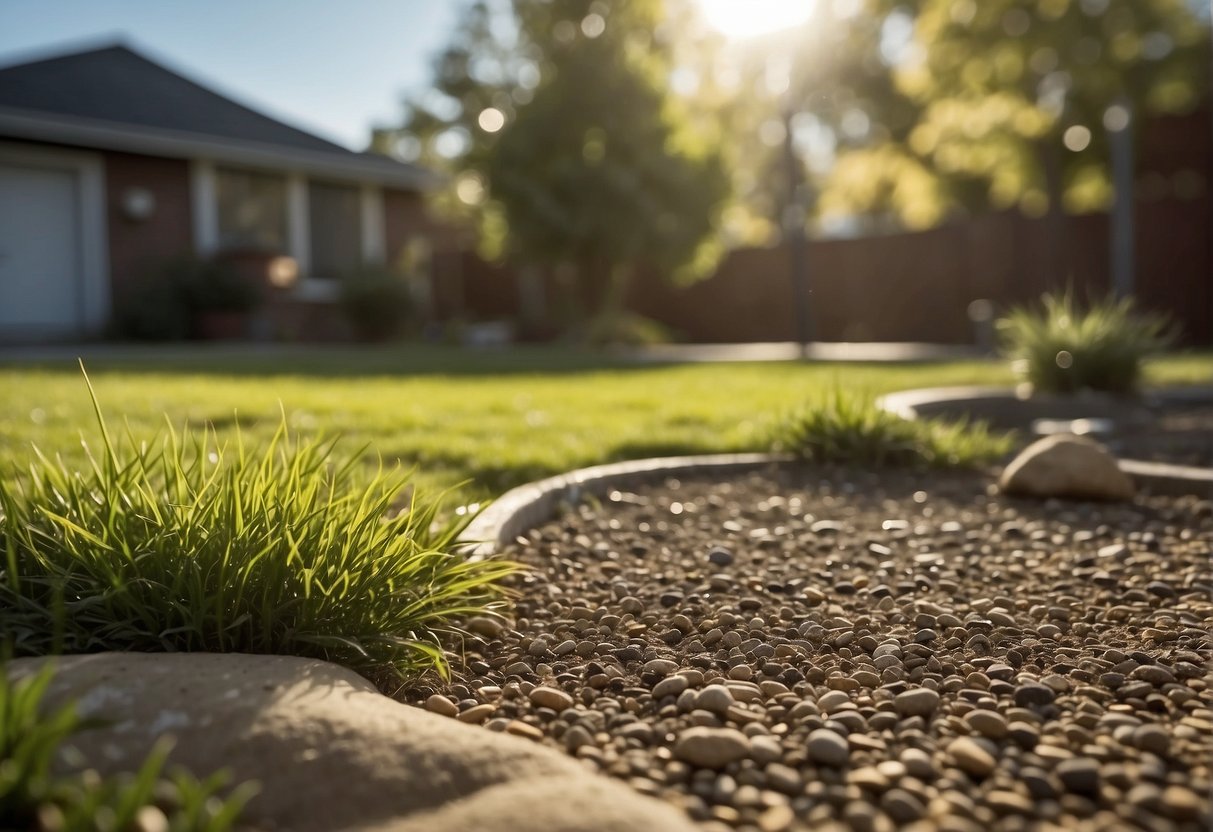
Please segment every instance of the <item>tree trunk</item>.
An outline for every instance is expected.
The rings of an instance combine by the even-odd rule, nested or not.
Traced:
[[[1109,139],[1114,199],[1110,219],[1110,272],[1112,292],[1119,297],[1129,297],[1133,295],[1135,287],[1134,193],[1134,161],[1133,132],[1136,126],[1133,112],[1129,100],[1122,96],[1117,103],[1129,113],[1128,123],[1120,129],[1109,131]]]
[[[581,263],[578,268],[577,291],[578,299],[575,305],[575,315],[570,321],[570,335],[576,340],[586,340],[594,329],[609,328],[611,323],[622,313],[633,271],[630,265],[616,264],[596,260]]]

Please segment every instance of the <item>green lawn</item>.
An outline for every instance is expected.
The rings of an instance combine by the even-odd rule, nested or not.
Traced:
[[[467,481],[464,498],[491,496],[521,482],[582,465],[654,455],[759,450],[774,421],[794,406],[838,384],[876,394],[919,386],[1012,383],[1011,374],[1003,363],[978,361],[915,365],[797,363],[636,366],[603,356],[558,349],[523,349],[494,353],[430,347],[397,346],[264,353],[151,348],[124,356],[85,360],[113,430],[125,420],[138,436],[150,436],[166,422],[212,423],[222,437],[232,437],[237,420],[246,436],[267,436],[277,426],[282,408],[291,426],[304,433],[341,434],[348,447],[369,446],[369,453],[417,469],[419,484],[445,488]],[[87,391],[77,367],[66,361],[52,364],[0,366],[0,453],[10,463],[27,464],[30,443],[70,461],[81,458],[80,435],[94,445],[98,436]],[[1213,354],[1171,356],[1150,365],[1147,375],[1150,384],[1207,383],[1213,376]]]

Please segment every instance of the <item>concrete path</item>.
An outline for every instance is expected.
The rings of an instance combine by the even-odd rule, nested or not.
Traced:
[[[606,351],[605,356],[644,364],[687,363],[820,361],[896,363],[937,362],[981,358],[982,354],[973,346],[932,344],[911,342],[812,342],[802,351],[801,345],[793,342],[702,344],[671,344],[637,348],[619,348]],[[288,359],[317,354],[377,352],[391,350],[393,346],[373,346],[350,344],[288,344],[245,342],[150,344],[93,342],[77,344],[0,345],[0,365],[45,364],[74,364],[79,356],[87,361],[147,362],[154,363],[203,358],[217,359],[234,358]],[[469,354],[510,351],[510,346],[467,348]],[[411,346],[402,343],[397,348],[404,352]],[[564,349],[561,345],[552,344],[551,349]],[[433,345],[420,345],[431,350]]]
[[[763,362],[794,361],[804,359],[816,361],[899,363],[952,361],[984,357],[975,347],[963,345],[948,345],[913,342],[812,342],[805,346],[792,342],[729,344],[673,344],[623,350],[618,353],[639,362],[666,363]]]

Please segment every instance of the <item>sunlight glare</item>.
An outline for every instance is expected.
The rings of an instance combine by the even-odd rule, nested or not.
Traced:
[[[730,38],[745,38],[774,32],[804,23],[812,14],[816,0],[698,0],[703,15],[711,26]]]

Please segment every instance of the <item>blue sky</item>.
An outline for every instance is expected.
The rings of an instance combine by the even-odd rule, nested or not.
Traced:
[[[0,0],[0,66],[86,42],[94,44],[121,38],[195,80],[279,118],[356,149],[365,148],[372,124],[397,120],[403,92],[427,85],[432,56],[444,46],[457,18],[462,0],[130,0]]]

